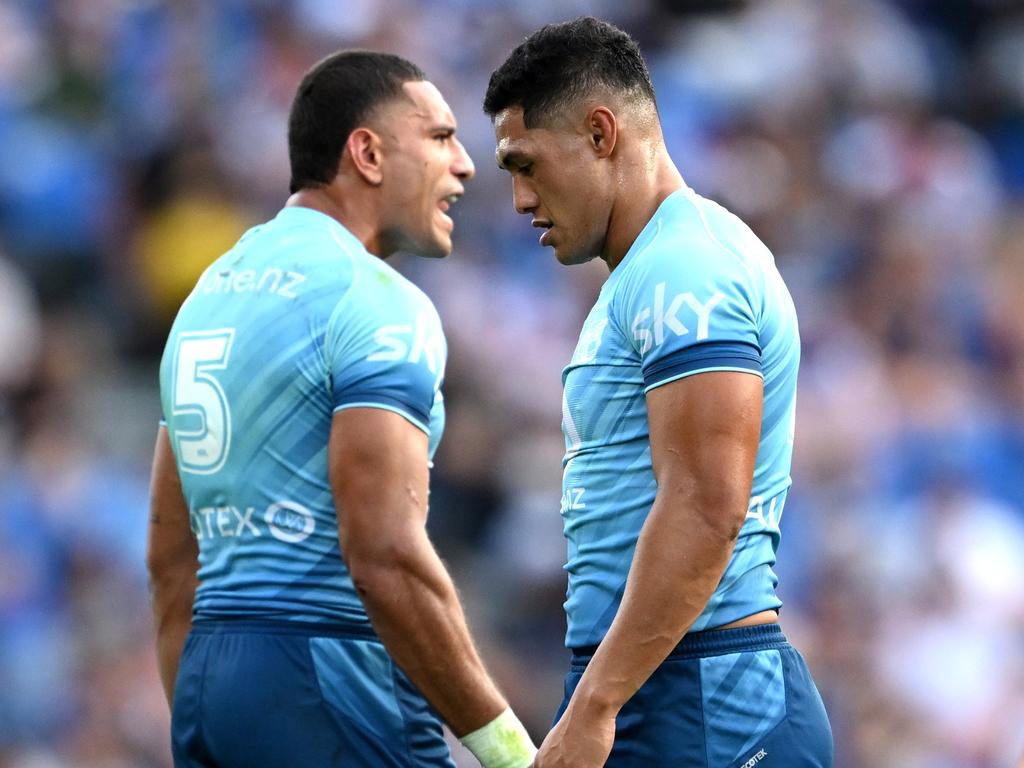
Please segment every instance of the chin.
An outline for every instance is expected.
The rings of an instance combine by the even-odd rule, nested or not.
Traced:
[[[450,255],[453,248],[452,242],[450,237],[438,237],[425,244],[418,252],[420,256],[428,258],[444,258]]]
[[[404,245],[400,250],[421,257],[434,259],[447,257],[452,252],[452,239],[449,233],[440,229],[422,231],[416,236],[406,235]]]
[[[555,247],[555,256],[557,261],[564,266],[571,266],[585,263],[594,258],[593,254],[577,251],[569,251]]]

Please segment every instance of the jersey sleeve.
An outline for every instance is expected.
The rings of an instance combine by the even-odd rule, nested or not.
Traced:
[[[656,243],[642,254],[616,296],[615,318],[640,358],[645,392],[680,378],[708,371],[741,371],[762,376],[758,323],[758,297],[752,276],[738,256],[726,250],[714,241],[696,239]]]
[[[428,298],[395,274],[375,273],[357,277],[331,316],[326,332],[325,349],[334,411],[356,407],[374,407],[396,412],[430,435],[435,402],[443,376],[447,352],[446,344],[438,315]]]

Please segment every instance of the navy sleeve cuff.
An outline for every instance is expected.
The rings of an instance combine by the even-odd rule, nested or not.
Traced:
[[[430,417],[430,409],[424,409],[412,403],[408,399],[397,397],[391,394],[380,392],[347,392],[341,397],[336,399],[334,405],[335,411],[347,408],[366,406],[374,406],[394,411],[406,416],[409,420],[429,433]]]
[[[679,350],[665,357],[658,359],[642,369],[646,391],[662,383],[696,373],[713,370],[731,370],[748,371],[761,375],[762,371],[760,350],[755,345],[743,342],[707,342]]]

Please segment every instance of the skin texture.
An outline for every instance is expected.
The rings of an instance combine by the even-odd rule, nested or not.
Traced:
[[[761,378],[745,373],[711,372],[681,379],[650,391],[647,398],[653,462],[659,490],[639,538],[620,609],[577,687],[566,712],[545,739],[534,765],[538,768],[603,766],[613,746],[616,714],[663,661],[704,608],[726,568],[747,509],[759,439],[762,398]]]
[[[553,247],[557,260],[566,265],[582,263],[599,256],[614,270],[661,202],[684,183],[663,146],[660,128],[645,108],[627,108],[625,102],[611,98],[586,102],[578,108],[534,128],[526,129],[521,107],[511,107],[495,115],[496,155],[498,165],[511,173],[513,184],[513,204],[518,213],[530,215],[534,226],[549,229],[543,244]]]
[[[460,737],[492,721],[508,706],[489,678],[474,647],[453,584],[426,534],[428,475],[427,435],[397,414],[372,407],[341,410],[334,418],[329,447],[330,477],[338,512],[340,547],[372,623],[393,658]]]
[[[346,143],[335,179],[324,187],[303,189],[291,196],[286,204],[314,208],[342,222],[373,254],[385,258],[400,250],[428,257],[443,257],[451,253],[453,222],[448,215],[451,195],[462,196],[465,182],[475,175],[475,167],[456,135],[456,122],[449,107],[435,86],[424,80],[404,83],[402,96],[379,106],[364,125],[354,130]]]
[[[653,466],[658,485],[657,496],[640,534],[622,602],[611,627],[584,674],[563,716],[544,740],[534,764],[537,768],[590,768],[604,765],[614,743],[616,715],[672,650],[702,611],[726,568],[747,509],[761,425],[762,379],[747,373],[709,372],[677,380],[654,389],[646,396]],[[667,152],[653,105],[624,95],[597,94],[528,130],[520,107],[514,106],[495,114],[496,160],[512,176],[514,209],[532,218],[534,225],[551,229],[540,244],[552,247],[559,262],[571,266],[599,256],[614,271],[662,201],[684,183]],[[727,627],[775,621],[775,612],[763,612]]]
[[[377,408],[352,408],[334,415],[329,445],[329,475],[336,503],[341,549],[372,623],[392,656],[459,737],[485,725],[506,709],[507,703],[488,676],[475,649],[452,581],[426,535],[428,472],[428,436],[399,415]],[[384,258],[401,249],[433,258],[450,254],[453,223],[447,214],[450,195],[462,195],[464,182],[474,175],[474,165],[455,136],[456,122],[440,93],[430,82],[407,82],[400,97],[378,107],[364,125],[353,131],[339,160],[338,174],[329,185],[297,191],[286,203],[315,209],[335,218],[360,239],[369,252]],[[185,638],[191,626],[191,610],[197,584],[198,546],[189,528],[188,513],[166,428],[159,429],[153,469],[148,557],[161,677],[169,702],[173,701],[175,678]]]
[[[197,585],[198,547],[189,525],[189,515],[166,428],[161,426],[158,432],[152,469],[151,502],[146,560],[150,576],[151,598],[156,630],[158,663],[162,683],[169,705],[173,702],[175,679],[184,642],[191,627],[191,611]]]

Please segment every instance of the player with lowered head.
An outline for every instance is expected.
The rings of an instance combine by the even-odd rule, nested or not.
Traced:
[[[250,230],[206,271],[175,319],[160,370],[163,415],[154,458],[148,552],[161,677],[172,709],[172,751],[178,768],[453,766],[438,714],[486,766],[523,768],[536,752],[530,739],[487,674],[474,648],[453,584],[425,533],[429,460],[442,433],[444,414],[441,393],[447,346],[431,300],[383,261],[398,249],[436,258],[450,253],[453,223],[447,212],[475,168],[455,134],[455,120],[441,95],[416,66],[394,55],[347,51],[326,58],[307,73],[295,97],[288,125],[292,196],[274,219]]]
[[[591,17],[545,27],[528,37],[491,76],[483,108],[495,123],[498,164],[512,176],[514,207],[544,231],[540,240],[566,266],[601,257],[610,271],[564,374],[563,429],[566,441],[562,512],[568,545],[567,645],[574,651],[563,706],[537,757],[535,767],[682,766],[689,768],[818,768],[832,765],[832,735],[822,701],[799,653],[788,644],[777,622],[775,561],[780,519],[790,481],[795,395],[800,346],[795,308],[770,252],[738,218],[688,188],[666,150],[649,74],[635,42],[623,31]]]

